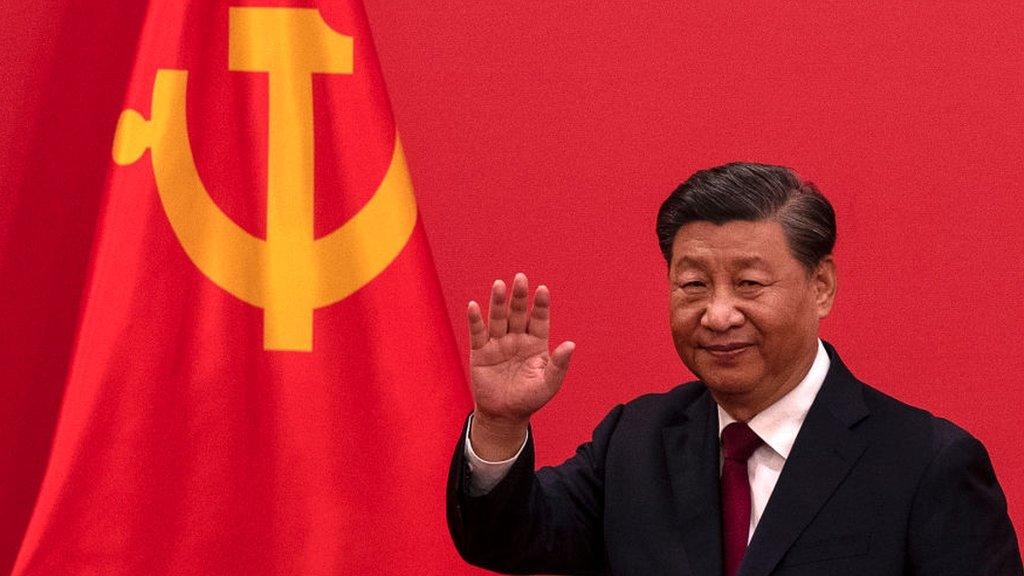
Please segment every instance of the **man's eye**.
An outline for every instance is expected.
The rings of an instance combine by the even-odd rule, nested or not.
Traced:
[[[744,279],[739,282],[740,287],[743,287],[747,288],[752,287],[759,287],[763,286],[763,284],[755,280]]]
[[[682,284],[682,288],[702,288],[706,285],[701,281],[689,281]]]

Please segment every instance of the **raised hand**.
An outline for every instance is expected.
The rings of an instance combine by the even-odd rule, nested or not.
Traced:
[[[486,460],[502,460],[515,454],[523,440],[531,415],[545,405],[561,387],[575,344],[568,341],[561,343],[553,352],[549,352],[550,293],[544,285],[539,286],[535,292],[532,310],[528,306],[529,287],[526,276],[518,273],[513,281],[510,300],[505,282],[497,280],[492,287],[486,324],[479,304],[471,301],[468,306],[468,318],[470,334],[470,377],[475,409],[471,438],[475,452]]]

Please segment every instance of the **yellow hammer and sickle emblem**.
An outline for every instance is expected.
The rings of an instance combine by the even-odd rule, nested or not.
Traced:
[[[132,108],[121,112],[111,153],[117,164],[134,164],[148,148],[161,203],[175,234],[191,260],[210,280],[236,297],[264,310],[264,350],[312,351],[314,310],[343,300],[382,272],[404,248],[416,223],[417,212],[402,148],[397,133],[390,165],[373,197],[347,223],[318,239],[314,239],[314,156],[312,74],[352,74],[354,39],[331,30],[316,9],[262,8],[229,8],[229,70],[268,73],[269,90],[268,185],[266,240],[259,239],[241,228],[214,204],[198,175],[190,145],[186,119],[187,70],[158,69],[154,83],[149,121]]]

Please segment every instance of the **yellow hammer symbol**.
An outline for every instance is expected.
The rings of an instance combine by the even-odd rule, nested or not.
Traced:
[[[332,31],[316,9],[264,8],[229,8],[229,70],[269,74],[269,132],[267,225],[266,240],[252,236],[226,216],[210,198],[197,172],[189,140],[186,117],[187,70],[159,69],[154,82],[150,120],[131,108],[121,112],[111,155],[120,166],[135,163],[148,148],[161,202],[173,230],[191,260],[212,281],[236,297],[264,309],[264,349],[310,351],[313,344],[312,310],[338,302],[371,281],[395,259],[409,240],[418,214],[402,149],[397,133],[391,163],[372,199],[350,220],[322,238],[314,239],[314,158],[312,74],[352,74],[353,38]]]

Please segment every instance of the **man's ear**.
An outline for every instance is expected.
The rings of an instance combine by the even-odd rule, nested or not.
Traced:
[[[815,293],[817,310],[819,318],[825,318],[831,310],[838,287],[837,282],[836,266],[832,255],[826,255],[817,265],[811,279]]]

